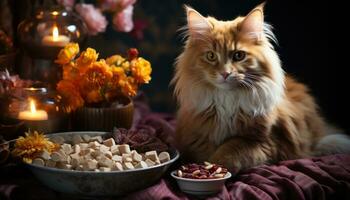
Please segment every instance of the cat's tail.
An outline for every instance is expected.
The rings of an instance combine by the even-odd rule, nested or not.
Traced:
[[[320,139],[314,149],[313,154],[313,155],[317,156],[334,154],[341,153],[345,153],[350,154],[350,136],[340,133],[343,132],[336,128],[330,127],[329,128],[328,133],[332,133],[327,135],[326,135]]]

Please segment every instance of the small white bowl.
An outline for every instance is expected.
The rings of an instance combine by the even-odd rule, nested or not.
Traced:
[[[220,192],[222,188],[224,185],[225,181],[231,177],[231,173],[229,172],[226,173],[225,177],[221,178],[209,179],[194,179],[178,177],[176,174],[176,170],[171,172],[171,176],[176,179],[178,185],[181,190],[185,193],[186,193],[194,195],[209,195],[214,194]]]

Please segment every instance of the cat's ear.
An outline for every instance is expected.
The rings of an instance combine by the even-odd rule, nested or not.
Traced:
[[[261,40],[264,33],[264,13],[263,11],[265,3],[263,3],[253,9],[244,19],[241,23],[240,28],[240,32],[250,37],[259,41]]]
[[[194,35],[198,35],[204,34],[208,32],[212,29],[212,26],[205,17],[204,17],[198,12],[192,8],[188,6],[185,5],[185,8],[187,16],[187,23],[189,34],[193,36]]]

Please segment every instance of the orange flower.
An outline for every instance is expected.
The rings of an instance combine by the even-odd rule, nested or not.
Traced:
[[[37,131],[31,132],[30,131],[25,133],[25,137],[20,136],[16,141],[12,154],[16,157],[20,157],[26,162],[31,163],[34,158],[40,153],[44,151],[51,153],[59,148],[59,145],[52,142],[42,133],[38,133]]]
[[[75,62],[70,62],[67,64],[63,65],[63,79],[68,80],[75,80],[79,78],[79,71],[77,67],[76,66]]]
[[[101,95],[100,91],[95,89],[96,90],[92,90],[87,93],[86,99],[88,103],[97,103],[103,100],[103,96]]]
[[[124,95],[131,96],[135,96],[137,92],[137,86],[138,86],[133,77],[128,77],[125,79],[123,79],[119,81],[120,87],[121,85],[121,90]]]
[[[62,49],[60,51],[55,62],[62,65],[67,64],[73,59],[75,58],[75,57],[79,52],[79,45],[76,43],[69,43]]]
[[[150,62],[146,60],[141,57],[138,58],[131,61],[131,69],[132,75],[135,79],[136,82],[140,84],[147,83],[151,80],[150,73],[151,75],[152,70]]]
[[[114,65],[112,65],[111,68],[111,70],[113,74],[113,76],[120,76],[125,75],[125,72],[123,68],[122,67],[118,67]]]
[[[119,80],[127,78],[126,77],[125,70],[121,67],[117,67],[113,65],[112,64],[111,69],[113,75],[112,80],[112,84],[113,86],[112,87],[118,86],[119,84]]]
[[[106,59],[106,63],[110,65],[114,65],[119,66],[125,61],[125,58],[121,57],[123,56],[118,55],[114,55]]]
[[[130,62],[128,61],[124,61],[126,62],[123,62],[121,66],[125,71],[129,71],[130,69]]]
[[[118,67],[122,67],[125,71],[129,71],[130,63],[129,61],[128,61],[123,57],[119,55],[114,55],[106,59],[106,63],[110,65],[113,65]]]
[[[82,52],[78,59],[77,60],[77,67],[79,68],[80,72],[81,73],[85,73],[85,72],[90,65],[95,62],[96,62],[97,58],[98,58],[98,54],[95,50],[91,48],[87,48],[86,51]]]
[[[107,84],[108,81],[110,81],[113,75],[109,67],[104,60],[100,60],[100,61],[93,63],[86,71],[84,75],[84,80],[85,80],[84,84],[92,86],[93,88],[100,87],[101,87]]]
[[[58,93],[62,96],[69,106],[67,107],[68,111],[74,110],[84,105],[84,101],[80,94],[79,89],[72,81],[66,80],[61,80],[57,85],[56,90],[57,88]]]

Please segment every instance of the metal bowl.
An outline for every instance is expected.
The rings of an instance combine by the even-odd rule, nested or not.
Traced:
[[[167,170],[171,164],[179,158],[179,154],[177,150],[173,149],[169,151],[171,160],[156,166],[149,167],[144,169],[137,169],[125,171],[100,172],[84,171],[76,171],[45,167],[31,164],[26,164],[35,176],[45,185],[59,192],[87,196],[114,196],[125,195],[131,192],[145,188],[152,185],[160,179]],[[106,134],[106,132],[93,132],[88,131],[84,132],[66,132],[46,135],[50,138],[55,136],[59,136],[70,139],[73,134],[85,135],[85,134],[93,136]]]

